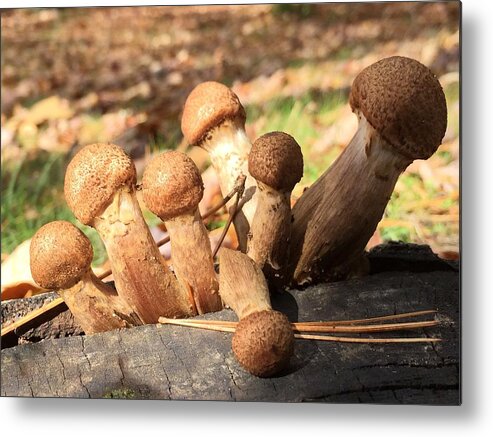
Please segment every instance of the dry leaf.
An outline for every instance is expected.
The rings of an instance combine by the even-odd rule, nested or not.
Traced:
[[[57,96],[53,96],[42,100],[33,105],[29,110],[26,117],[25,122],[34,124],[35,125],[39,125],[45,121],[50,120],[54,120],[67,119],[73,117],[73,112],[68,101]]]
[[[23,298],[27,293],[36,294],[43,290],[37,286],[31,275],[29,250],[31,240],[29,239],[20,244],[12,253],[1,265],[1,299],[4,300],[10,299]]]

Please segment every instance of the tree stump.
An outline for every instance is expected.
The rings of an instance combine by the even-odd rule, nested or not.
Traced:
[[[392,244],[377,248],[369,254],[373,273],[366,277],[335,283],[315,285],[302,290],[291,290],[273,297],[273,307],[286,313],[291,321],[311,321],[361,318],[427,309],[438,309],[438,327],[415,331],[381,334],[381,336],[424,336],[441,337],[441,343],[389,344],[357,344],[296,340],[294,356],[289,367],[280,376],[264,379],[254,377],[243,370],[235,360],[231,350],[231,334],[176,326],[149,325],[87,336],[77,334],[76,326],[68,319],[58,325],[60,338],[49,338],[33,343],[24,337],[22,344],[2,350],[2,396],[103,398],[166,399],[306,402],[352,402],[456,405],[460,403],[460,360],[459,275],[458,266],[439,259],[428,248],[421,246]],[[234,313],[228,309],[200,317],[207,319],[236,320]],[[6,314],[14,301],[2,302],[2,315]],[[38,335],[30,337],[32,341],[40,339]]]

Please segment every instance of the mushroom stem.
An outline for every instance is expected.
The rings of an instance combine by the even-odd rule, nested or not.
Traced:
[[[224,85],[216,82],[203,82],[194,88],[187,98],[184,107],[181,125],[183,134],[189,144],[200,146],[209,152],[212,165],[218,174],[221,190],[224,196],[233,189],[236,179],[242,174],[246,176],[244,207],[235,217],[234,224],[238,239],[240,249],[246,252],[247,235],[255,213],[256,205],[256,183],[249,175],[247,164],[251,143],[245,132],[245,112],[236,94],[230,89]]]
[[[248,154],[251,148],[251,143],[244,130],[244,121],[236,119],[224,121],[220,126],[213,129],[209,135],[214,140],[205,139],[199,145],[209,153],[211,162],[218,175],[219,183],[222,193],[229,193],[234,187],[237,179],[242,174],[246,176],[244,195],[244,205],[241,211],[239,211],[233,221],[238,238],[240,249],[246,251],[246,238],[253,220],[256,208],[256,202],[253,198],[256,192],[256,182],[250,175],[248,171]]]
[[[260,269],[250,257],[238,251],[223,248],[219,250],[220,270],[220,292],[224,302],[234,310],[240,320],[232,340],[232,349],[238,361],[246,370],[255,375],[263,377],[271,376],[284,368],[288,363],[293,354],[294,346],[294,335],[289,321],[285,315],[272,309],[266,280]]]
[[[337,279],[346,275],[363,254],[365,246],[374,232],[384,212],[399,176],[413,160],[393,150],[370,125],[362,114],[359,114],[359,128],[350,143],[333,164],[301,197],[293,208],[293,229],[291,238],[290,267],[294,269],[293,278],[295,282],[301,284],[322,277],[326,279]]]
[[[429,159],[441,144],[447,125],[447,110],[445,96],[437,78],[427,67],[415,60],[408,58],[395,56],[380,60],[361,71],[353,81],[349,98],[351,109],[358,116],[359,124],[358,131],[347,148],[325,174],[309,189],[305,191],[293,209],[292,245],[289,266],[296,283],[304,283],[315,279],[336,280],[345,278],[364,265],[364,248],[381,218],[399,176],[414,159]]]
[[[135,326],[143,324],[135,312],[134,314],[130,307],[117,293],[115,289],[99,280],[90,269],[75,285],[67,289],[58,290],[58,293],[62,298],[78,323],[86,334],[90,334]]]
[[[190,316],[194,314],[190,292],[181,286],[165,264],[157,246],[153,239],[142,215],[133,187],[125,186],[116,191],[111,203],[102,214],[94,218],[93,225],[104,242],[112,268],[115,283],[120,295],[130,304],[145,323],[156,323],[160,316],[177,317]]]
[[[258,181],[258,199],[257,212],[254,218],[248,238],[248,248],[247,252],[248,256],[254,260],[261,269],[267,264],[275,271],[281,270],[284,264],[287,251],[289,247],[289,242],[291,230],[291,219],[290,192],[280,192]]]
[[[230,307],[237,315],[240,320],[255,312],[263,311],[272,309],[267,282],[259,267],[248,257],[240,252],[225,248],[221,248],[219,252],[220,272],[220,293],[224,303]]]
[[[219,286],[214,268],[208,233],[202,222],[198,209],[194,213],[181,215],[165,221],[166,228],[170,237],[174,271],[179,281],[188,284],[191,289],[197,311],[200,314],[222,310],[222,303],[218,291]],[[189,259],[195,259],[192,264]]]
[[[295,185],[303,176],[303,157],[300,147],[294,138],[283,132],[271,132],[261,136],[254,142],[249,157],[248,167],[250,174],[257,180],[258,203],[251,229],[249,236],[247,253],[264,272],[270,281],[271,285],[281,285],[288,257],[291,228],[291,214],[290,195]]]
[[[200,172],[194,162],[185,154],[175,151],[168,151],[155,156],[147,165],[142,178],[143,196],[144,201],[149,209],[164,221],[169,233],[171,242],[171,256],[174,269],[179,281],[190,290],[196,311],[200,313],[219,311],[222,307],[222,303],[218,293],[218,284],[213,262],[211,247],[206,228],[202,222],[198,210],[199,203],[203,196],[204,187]]]
[[[97,278],[93,273],[90,266],[93,256],[93,251],[89,240],[81,231],[69,222],[61,221],[56,221],[47,224],[40,228],[33,237],[30,248],[30,266],[33,278],[41,287],[56,290],[63,299],[79,324],[86,334],[90,334],[142,324],[139,318],[125,301],[118,295],[114,289]]]

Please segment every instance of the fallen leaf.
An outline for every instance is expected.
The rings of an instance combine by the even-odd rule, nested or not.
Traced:
[[[38,102],[31,107],[28,112],[26,117],[25,122],[31,123],[35,125],[39,125],[45,121],[50,120],[54,120],[67,119],[73,117],[73,111],[70,107],[68,100],[56,96],[52,96]]]
[[[36,294],[44,290],[37,286],[31,275],[29,250],[31,240],[29,239],[20,244],[12,253],[1,265],[1,300],[23,298],[27,293]]]

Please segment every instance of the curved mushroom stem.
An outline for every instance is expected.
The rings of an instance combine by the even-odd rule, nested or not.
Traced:
[[[363,115],[359,113],[359,124],[357,132],[350,143],[328,170],[302,195],[293,208],[293,218],[289,267],[294,282],[300,284],[322,278],[332,280],[341,279],[348,276],[354,265],[361,265],[360,259],[363,255],[365,246],[374,232],[384,212],[398,177],[413,160],[392,149],[367,121]]]
[[[72,313],[75,319],[86,334],[90,334],[141,325],[142,323],[138,316],[134,313],[130,307],[117,293],[115,289],[99,280],[90,269],[72,288],[57,291],[63,299]]]
[[[248,238],[248,244],[247,255],[254,260],[267,276],[271,276],[270,272],[275,276],[279,276],[287,259],[291,229],[291,219],[290,192],[280,192],[258,181],[258,200],[257,209]]]
[[[118,292],[135,310],[144,323],[157,323],[159,316],[178,317],[187,317],[195,314],[193,308],[193,300],[190,291],[181,286],[165,264],[145,222],[133,188],[123,187],[115,194],[112,202],[101,215],[94,219],[93,224],[104,242],[112,268],[113,275]]]
[[[267,283],[264,276],[259,268],[252,259],[240,252],[225,248],[220,248],[219,253],[220,277],[220,293],[224,303],[230,307],[237,315],[240,320],[255,312],[263,311],[272,309]]]
[[[165,221],[166,228],[170,236],[173,267],[178,280],[188,284],[192,292],[198,314],[218,311],[222,309],[222,302],[218,292],[219,286],[214,267],[209,237],[207,231],[202,222],[198,209],[194,213],[181,215]],[[193,263],[189,261],[193,259]]]
[[[221,192],[225,195],[232,191],[238,178],[241,174],[246,176],[244,195],[244,204],[241,211],[234,218],[234,224],[238,239],[240,250],[246,251],[247,237],[255,213],[257,200],[256,191],[256,180],[250,176],[248,170],[248,157],[251,147],[251,143],[246,134],[244,128],[244,122],[239,119],[235,120],[226,120],[209,132],[205,139],[198,144],[208,152],[213,166],[218,175]]]

